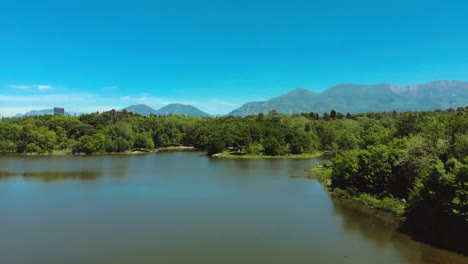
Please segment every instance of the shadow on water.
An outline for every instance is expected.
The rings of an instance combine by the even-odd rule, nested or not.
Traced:
[[[15,177],[22,177],[29,180],[38,180],[44,182],[51,182],[67,180],[72,180],[89,181],[97,179],[101,175],[95,171],[51,171],[29,172],[24,172],[20,173],[16,172],[10,172],[0,171],[0,180],[4,180],[9,179]]]
[[[0,158],[0,181],[6,181],[11,179],[20,177],[26,180],[33,180],[47,183],[72,180],[79,181],[92,181],[102,177],[123,178],[129,175],[128,170],[129,161],[137,157],[129,156],[93,156],[91,157],[83,156],[12,156]]]
[[[382,248],[390,245],[394,250],[410,263],[467,263],[467,257],[450,251],[434,248],[427,244],[415,241],[408,236],[398,231],[398,225],[391,214],[372,209],[363,210],[355,205],[351,205],[349,201],[337,198],[332,198],[333,208],[333,214],[339,218],[344,232],[358,234],[366,240],[374,242],[377,246]]]

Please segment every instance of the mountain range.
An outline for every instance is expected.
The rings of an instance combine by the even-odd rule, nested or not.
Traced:
[[[281,96],[265,101],[253,102],[247,103],[229,113],[229,115],[240,116],[244,116],[261,113],[267,113],[271,110],[287,114],[307,112],[319,112],[317,113],[329,112],[333,109],[339,112],[346,113],[348,112],[353,113],[387,111],[429,110],[455,108],[462,106],[468,106],[468,82],[454,81],[437,81],[432,83],[410,86],[404,86],[400,87],[395,85],[389,84],[365,85],[348,83],[337,85],[326,90],[321,93],[317,93],[304,89],[300,88]]]
[[[184,115],[189,116],[206,117],[210,116],[208,113],[204,112],[197,108],[191,105],[186,105],[178,103],[174,103],[165,106],[157,110],[154,109],[144,104],[134,105],[125,108],[127,111],[136,113],[147,116],[147,115],[152,114],[164,116],[171,115]]]
[[[302,88],[297,89],[285,94],[266,101],[249,102],[229,113],[229,115],[240,116],[255,115],[259,113],[268,113],[271,109],[284,114],[315,112],[321,113],[329,112],[333,109],[342,113],[355,113],[389,111],[432,110],[454,108],[468,106],[468,82],[456,81],[436,81],[431,83],[409,86],[398,86],[386,83],[373,85],[367,85],[347,83],[334,86],[320,93],[316,93]],[[191,105],[173,103],[156,110],[145,104],[127,106],[125,110],[147,116],[151,113],[157,115],[172,115],[170,114],[204,117],[211,115]],[[36,111],[31,111],[23,115],[36,115],[53,114],[52,108]],[[80,113],[67,112],[66,115],[79,115]],[[20,114],[16,116],[24,116]]]
[[[210,116],[208,113],[204,112],[197,108],[191,105],[186,105],[177,103],[173,103],[156,110],[147,105],[143,104],[136,105],[132,105],[125,108],[127,111],[137,113],[141,115],[146,116],[153,114],[160,116],[177,115],[182,115],[202,117],[206,117]],[[51,115],[54,113],[53,109],[44,109],[42,110],[33,110],[28,112],[24,114],[17,114],[16,117],[28,116],[45,115]],[[71,116],[76,115],[80,115],[83,113],[65,112],[65,115],[69,115]]]
[[[19,114],[15,115],[15,117],[30,116],[47,115],[52,115],[54,114],[54,110],[52,109],[44,109],[40,110],[32,110],[24,114]],[[69,116],[80,115],[83,113],[71,112],[65,112],[65,115]]]

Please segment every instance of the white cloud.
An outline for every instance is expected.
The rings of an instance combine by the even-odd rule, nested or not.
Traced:
[[[122,99],[122,100],[127,101],[141,103],[147,104],[166,105],[174,102],[167,100],[157,97],[153,97],[147,94],[142,94],[142,95],[138,97],[124,96]]]
[[[36,88],[40,90],[40,91],[44,91],[49,90],[54,88],[50,85],[36,85]]]
[[[48,90],[53,89],[53,86],[48,84],[47,85],[41,84],[33,85],[29,85],[19,84],[21,85],[16,84],[14,85],[10,85],[9,87],[14,89],[23,90],[32,90],[33,88],[37,89],[42,92]]]
[[[30,90],[31,88],[31,86],[27,85],[10,85],[10,88],[24,90]]]
[[[78,102],[83,101],[90,98],[92,95],[80,94],[61,94],[39,95],[22,96],[8,95],[0,95],[0,103],[4,104],[21,103],[33,103],[52,104],[50,103],[57,104],[61,104],[69,102]]]

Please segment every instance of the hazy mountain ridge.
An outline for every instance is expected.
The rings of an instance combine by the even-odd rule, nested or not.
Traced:
[[[156,111],[158,115],[173,115],[171,114],[182,115],[192,116],[203,117],[207,117],[211,115],[191,105],[186,105],[178,103],[174,103],[163,107]]]
[[[204,112],[197,108],[191,105],[186,105],[178,103],[174,103],[165,106],[157,110],[150,107],[144,104],[137,105],[133,105],[125,108],[127,111],[136,113],[147,116],[147,115],[151,114],[167,116],[168,115],[184,115],[189,116],[206,117],[210,116],[208,113]]]
[[[246,103],[239,108],[232,111],[229,115],[242,116],[268,112],[273,109],[281,113],[289,114],[307,112],[328,112],[332,109],[344,113],[348,112],[352,113],[382,111],[390,111],[429,110],[453,108],[468,105],[468,82],[454,81],[437,81],[429,83],[411,86],[398,86],[387,83],[372,85],[365,85],[349,83],[340,84],[332,87],[318,94],[304,89],[298,89],[286,94],[266,101]]]
[[[30,116],[47,115],[52,115],[54,114],[54,110],[52,109],[43,109],[41,110],[32,110],[24,114],[16,114],[15,117]],[[69,112],[65,112],[65,115],[70,116],[76,115],[80,115],[83,113]]]
[[[173,115],[181,115],[202,117],[206,117],[210,116],[208,113],[204,112],[197,108],[191,105],[186,105],[178,103],[174,103],[165,106],[157,110],[149,106],[144,104],[132,105],[125,108],[125,110],[139,114],[145,116],[152,114],[164,116]],[[53,109],[44,109],[42,110],[33,110],[28,112],[24,114],[18,114],[14,117],[30,116],[45,115],[53,115]],[[65,112],[65,115],[80,115],[83,113]]]
[[[248,102],[231,112],[227,115],[240,116],[254,115],[261,112],[266,114],[271,110],[287,114],[307,112],[316,112],[321,113],[328,112],[332,109],[344,113],[354,113],[388,111],[430,110],[463,107],[468,105],[468,82],[458,81],[435,81],[430,83],[407,86],[398,86],[387,83],[368,85],[345,83],[334,86],[320,93],[316,93],[303,88],[297,89],[283,95],[264,101]],[[204,117],[212,116],[191,105],[173,103],[156,110],[147,105],[132,105],[125,108],[127,111],[136,113],[146,116],[150,114],[161,115],[182,115]],[[32,110],[24,114],[17,114],[16,117],[38,115],[53,114],[53,109]],[[66,115],[80,115],[83,113],[66,112]]]
[[[147,116],[151,114],[155,114],[157,110],[156,110],[152,108],[147,105],[143,104],[139,104],[137,105],[132,105],[125,108],[123,108],[129,112],[131,112],[136,113],[145,116]]]

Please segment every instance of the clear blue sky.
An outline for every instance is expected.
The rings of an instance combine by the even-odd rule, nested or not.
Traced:
[[[114,108],[119,109],[132,104],[145,103],[157,109],[170,102],[190,103],[212,114],[225,114],[248,101],[269,99],[300,87],[319,92],[334,85],[345,82],[369,84],[388,82],[398,85],[408,85],[439,80],[468,80],[468,1],[397,0],[309,1],[288,0],[284,1],[229,0],[100,1],[0,0],[0,115],[11,115],[29,110],[65,106],[69,111],[87,112]]]

